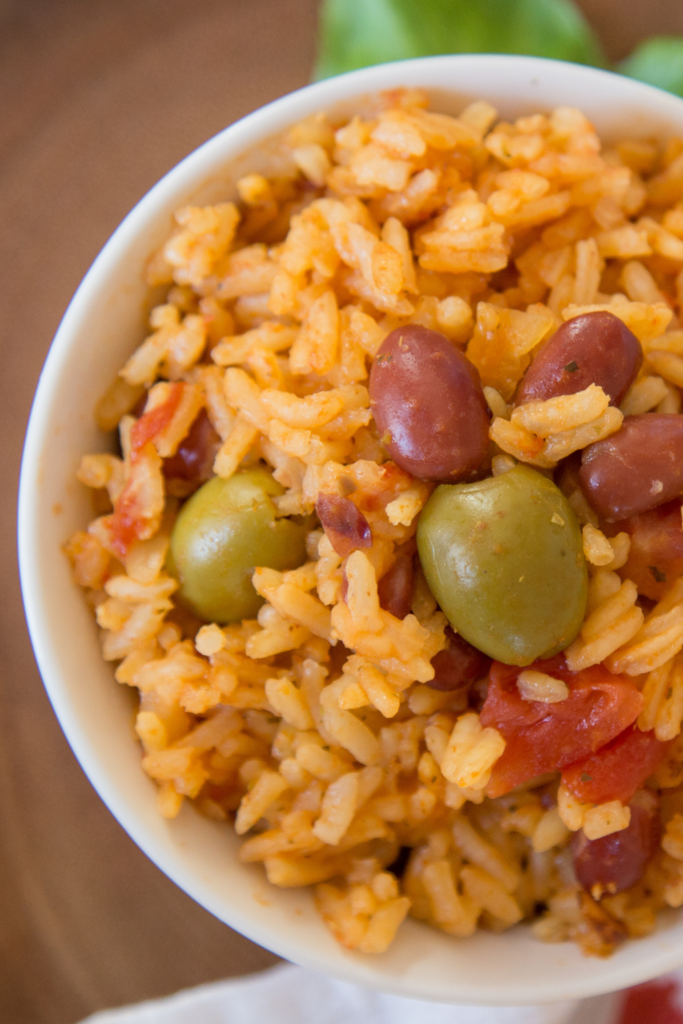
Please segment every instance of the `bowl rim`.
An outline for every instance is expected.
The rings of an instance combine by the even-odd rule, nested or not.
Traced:
[[[421,72],[427,68],[486,64],[513,73],[540,74],[552,64],[596,84],[622,76],[605,70],[543,58],[493,54],[465,54],[421,58],[360,69],[309,85],[273,101],[223,129],[173,167],[138,201],[101,249],[68,305],[46,357],[32,405],[21,464],[18,509],[18,545],[21,586],[30,637],[44,686],[64,733],[83,770],[110,811],[142,851],[184,891],[208,910],[248,938],[303,966],[348,981],[413,998],[492,1005],[539,1003],[597,995],[646,980],[683,965],[683,936],[677,949],[654,949],[637,964],[620,965],[616,956],[605,962],[599,978],[567,979],[563,986],[539,979],[533,991],[490,987],[485,993],[462,984],[452,996],[431,995],[409,978],[399,987],[368,966],[364,969],[353,959],[339,957],[333,964],[325,953],[298,945],[238,912],[229,918],[215,909],[205,886],[174,859],[166,845],[143,828],[99,759],[94,738],[84,734],[75,718],[68,687],[47,638],[49,611],[41,593],[39,566],[33,540],[40,527],[41,511],[36,477],[32,470],[41,456],[50,424],[48,416],[50,394],[71,350],[72,338],[77,334],[94,296],[103,288],[121,253],[144,231],[183,183],[187,194],[206,171],[206,167],[227,147],[234,153],[246,152],[282,132],[288,126],[312,113],[361,96],[396,87],[402,76],[407,76],[409,85],[418,85]],[[625,92],[645,96],[683,124],[683,100],[643,83],[623,78]]]

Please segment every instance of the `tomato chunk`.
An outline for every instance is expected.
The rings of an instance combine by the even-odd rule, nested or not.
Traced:
[[[522,700],[516,684],[521,668],[494,662],[490,670],[488,694],[480,716],[482,725],[495,727],[506,739],[506,748],[493,769],[487,792],[490,797],[497,797],[542,774],[558,770],[599,750],[635,721],[643,707],[643,697],[629,678],[612,674],[599,665],[576,673],[569,671],[563,654],[550,659],[539,661],[528,667],[565,681],[570,693],[565,700],[552,704]]]
[[[140,474],[144,453],[149,445],[154,454],[153,440],[168,427],[181,402],[185,385],[181,383],[169,384],[168,396],[164,402],[142,415],[133,425],[130,432],[130,473],[127,481],[116,501],[113,513],[108,518],[107,526],[111,539],[112,546],[119,556],[125,558],[132,544],[138,539],[145,539],[148,525],[145,519],[143,494],[145,490],[144,474]]]
[[[672,742],[658,741],[653,731],[644,732],[633,725],[595,753],[563,769],[562,782],[580,802],[598,804],[615,800],[627,804],[649,776],[658,768]]]
[[[116,502],[114,512],[108,517],[107,527],[111,540],[111,546],[117,555],[125,559],[130,548],[138,538],[142,527],[136,493],[132,488],[126,487]]]
[[[168,427],[179,406],[183,396],[184,387],[183,383],[170,383],[168,390],[168,396],[164,402],[142,415],[131,428],[130,440],[131,452],[131,461],[134,462],[139,452],[143,450],[146,444],[153,440]]]
[[[683,527],[680,498],[659,507],[614,524],[612,529],[617,532],[625,531],[631,536],[631,544],[627,562],[620,571],[621,578],[634,580],[640,593],[654,600],[660,600],[676,579],[683,574]]]

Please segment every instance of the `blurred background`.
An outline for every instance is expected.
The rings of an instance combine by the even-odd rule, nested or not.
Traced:
[[[16,489],[24,431],[37,379],[53,334],[76,287],[102,245],[130,208],[166,171],[207,138],[250,111],[310,81],[316,48],[318,0],[0,0],[0,340],[3,356],[0,425],[6,479],[0,493],[0,891],[0,1020],[5,1024],[72,1024],[95,1010],[159,996],[194,984],[264,969],[277,959],[219,923],[172,885],[132,843],[96,796],[70,751],[48,704],[32,655],[21,606],[14,545]],[[578,0],[610,61],[620,61],[647,35],[683,33],[682,0]]]

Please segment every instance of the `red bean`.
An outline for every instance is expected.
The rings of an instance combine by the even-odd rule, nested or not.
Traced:
[[[205,410],[201,410],[177,450],[176,454],[164,460],[163,471],[167,479],[178,479],[189,482],[197,487],[208,480],[213,474],[213,463],[221,440],[213,427]]]
[[[619,318],[605,310],[580,315],[564,323],[532,362],[519,387],[515,401],[517,405],[533,400],[546,400],[553,397],[577,393],[592,384],[601,386],[614,405],[619,405],[637,375],[643,360],[641,346],[636,337]]]
[[[477,371],[461,352],[443,335],[419,325],[410,325],[393,331],[384,340],[373,363],[369,387],[374,416],[382,439],[395,463],[413,476],[428,480],[453,482],[473,478],[487,455],[488,445],[489,413]]]
[[[615,434],[584,449],[579,479],[587,500],[599,515],[610,523],[640,514],[667,502],[683,493],[683,415],[645,414],[626,417],[620,430]]]
[[[631,536],[631,543],[627,562],[619,572],[626,579],[631,579],[637,585],[639,593],[654,600],[660,600],[674,581],[683,574],[683,527],[681,503],[679,498],[657,508],[614,524],[613,533],[625,531]]]
[[[413,581],[414,571],[412,554],[401,554],[396,559],[391,567],[378,582],[378,593],[380,606],[395,617],[402,620],[410,612],[413,592]]]
[[[640,790],[630,802],[631,820],[628,828],[596,840],[589,841],[581,830],[573,836],[571,845],[575,870],[581,885],[597,899],[606,894],[616,894],[633,886],[642,878],[649,860],[657,848],[661,832],[657,797],[650,790]]]
[[[337,554],[345,558],[355,550],[372,547],[372,534],[368,522],[350,498],[331,493],[320,493],[315,507],[317,514],[329,540]]]
[[[491,664],[491,659],[469,643],[447,625],[446,629],[447,647],[435,655],[431,662],[435,670],[435,676],[427,685],[440,691],[453,691],[463,688],[485,676]]]
[[[145,408],[148,398],[148,392],[145,390],[143,394],[138,399],[130,410],[130,414],[139,419],[144,413]]]

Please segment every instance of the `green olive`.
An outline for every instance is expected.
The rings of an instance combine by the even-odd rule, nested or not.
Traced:
[[[474,483],[438,486],[424,508],[418,521],[417,540],[419,556],[429,587],[454,628],[470,643],[488,655],[507,664],[523,666],[563,650],[575,639],[584,617],[587,598],[587,573],[580,528],[570,504],[551,480],[521,464],[509,472]]]
[[[224,624],[254,617],[263,601],[257,594],[251,581],[255,567],[267,567],[283,571],[301,566],[306,558],[305,542],[306,526],[300,519],[276,518],[276,508],[272,498],[283,493],[283,489],[264,468],[256,468],[237,473],[227,480],[216,477],[204,484],[182,507],[171,535],[168,568],[181,584],[177,595],[181,602],[203,620]]]

